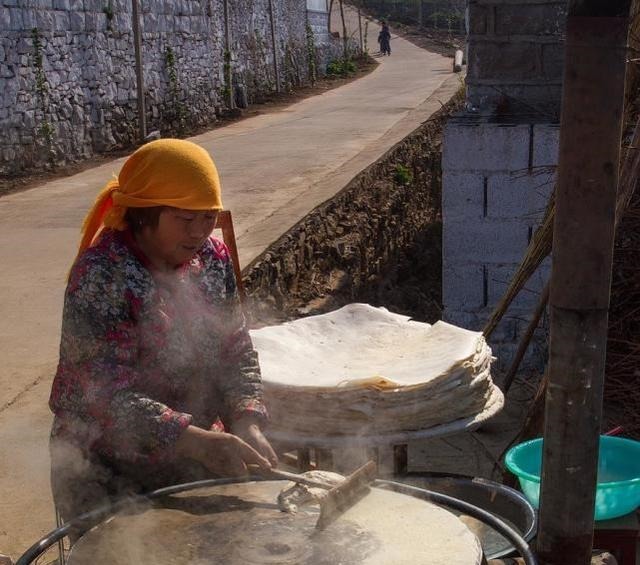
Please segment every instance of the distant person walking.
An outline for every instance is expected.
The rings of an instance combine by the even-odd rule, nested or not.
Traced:
[[[382,27],[380,32],[378,36],[378,42],[380,46],[380,53],[383,55],[389,55],[390,57],[391,51],[390,44],[391,34],[388,26],[386,22],[382,21],[381,23]]]

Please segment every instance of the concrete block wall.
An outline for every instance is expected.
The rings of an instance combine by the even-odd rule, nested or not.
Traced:
[[[481,330],[494,308],[501,299],[522,259],[533,234],[542,219],[554,182],[559,134],[559,126],[550,124],[501,124],[463,114],[450,121],[445,130],[443,149],[443,319],[470,329]],[[512,305],[505,318],[490,340],[501,368],[508,366],[521,334],[537,303],[538,297],[550,273],[550,263],[548,259],[531,279]]]
[[[566,3],[558,0],[469,0],[469,36],[468,40],[469,56],[467,83],[468,87],[467,98],[468,106],[482,113],[493,113],[510,118],[515,114],[527,115],[529,121],[539,121],[546,115],[549,122],[556,121],[558,115],[562,81]]]

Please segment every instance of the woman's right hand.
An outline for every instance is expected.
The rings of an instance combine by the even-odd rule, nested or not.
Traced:
[[[175,446],[177,457],[186,457],[197,461],[204,465],[208,470],[217,475],[231,477],[241,476],[247,474],[247,465],[254,464],[266,470],[271,468],[269,461],[239,437],[226,433],[209,431],[190,425],[182,433],[178,439]]]

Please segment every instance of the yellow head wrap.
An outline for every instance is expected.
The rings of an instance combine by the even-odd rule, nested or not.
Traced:
[[[124,164],[117,178],[107,184],[98,196],[92,208],[84,220],[79,254],[91,245],[94,239],[103,227],[124,230],[127,226],[124,217],[128,207],[137,207],[167,206],[190,210],[222,210],[220,182],[217,170],[208,152],[201,147],[189,141],[174,139],[161,139],[144,145],[133,153]]]

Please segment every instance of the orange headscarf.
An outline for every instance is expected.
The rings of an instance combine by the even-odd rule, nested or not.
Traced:
[[[126,229],[125,213],[128,207],[143,207],[166,206],[190,210],[222,210],[220,181],[216,167],[208,152],[201,147],[189,141],[174,139],[161,139],[144,145],[133,153],[124,164],[117,178],[111,181],[103,188],[85,219],[82,228],[82,237],[78,253],[79,254],[89,247],[101,230],[105,227],[121,230]]]

